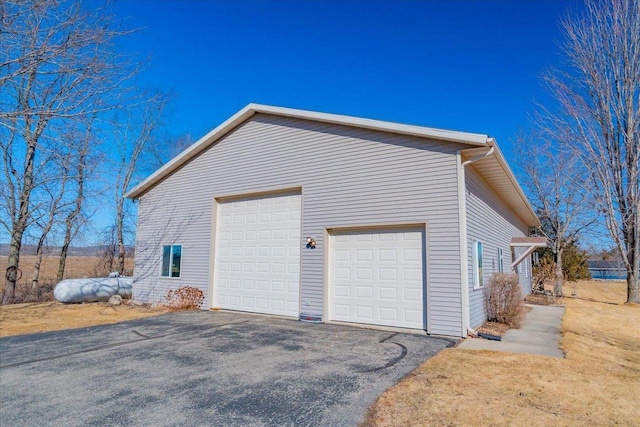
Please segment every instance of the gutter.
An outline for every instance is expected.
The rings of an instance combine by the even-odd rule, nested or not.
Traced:
[[[465,166],[494,154],[495,148],[495,140],[492,138],[487,138],[486,143],[489,148],[487,151],[471,159],[462,162],[462,157],[461,150],[457,151],[458,179],[458,194],[459,228],[461,279],[462,317],[462,327],[461,331],[463,337],[474,332],[470,327],[469,298],[468,252],[467,247],[468,238],[467,235],[467,225],[466,220],[467,216],[466,203]]]

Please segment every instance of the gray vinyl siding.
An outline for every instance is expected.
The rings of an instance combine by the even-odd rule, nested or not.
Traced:
[[[326,228],[407,223],[427,223],[427,304],[429,333],[462,336],[462,307],[460,295],[460,272],[456,153],[462,146],[458,144],[396,134],[263,114],[257,114],[143,195],[139,204],[134,297],[149,301],[161,300],[168,290],[187,285],[199,287],[207,296],[203,307],[210,308],[209,281],[213,202],[216,197],[251,193],[267,189],[302,188],[302,236],[312,236],[318,244],[315,250],[304,249],[301,241],[301,301],[309,302],[299,310],[310,315],[322,315],[325,277],[324,236]],[[171,243],[183,245],[182,278],[176,279],[159,278],[160,245]]]
[[[484,304],[484,289],[474,289],[473,248],[473,241],[480,240],[483,244],[483,266],[484,286],[488,286],[488,280],[494,272],[498,272],[498,247],[503,249],[504,273],[511,273],[511,253],[510,242],[513,237],[526,236],[528,231],[527,225],[510,211],[505,204],[471,166],[467,166],[465,172],[468,254],[470,326],[474,328],[480,326],[486,319]],[[524,291],[526,291],[526,280],[522,273],[519,280]]]

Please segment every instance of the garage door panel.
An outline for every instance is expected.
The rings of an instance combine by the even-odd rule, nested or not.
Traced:
[[[380,318],[387,321],[397,321],[398,319],[398,313],[397,309],[380,307]]]
[[[423,318],[423,314],[421,310],[404,310],[404,316],[407,321],[415,322],[419,322],[421,323]]]
[[[331,320],[354,322],[421,329],[425,329],[424,320],[424,231],[421,227],[409,229],[398,229],[351,231],[341,231],[330,235],[329,286],[329,312]]]
[[[378,291],[379,298],[383,300],[387,300],[396,301],[398,297],[397,294],[397,290],[396,288],[386,287],[380,287],[379,286]]]
[[[394,282],[397,281],[397,270],[394,268],[379,268],[378,273],[378,277],[379,281],[390,281]]]
[[[214,290],[214,306],[229,309],[298,317],[299,313],[300,234],[301,200],[300,194],[284,194],[252,199],[223,202],[219,204],[218,214],[215,277],[213,286]]]
[[[351,294],[351,289],[349,286],[335,285],[334,292],[335,292],[335,296],[340,297],[349,297]]]
[[[368,321],[372,321],[373,319],[373,307],[370,306],[358,305],[354,308],[356,308],[356,316],[361,320]]]

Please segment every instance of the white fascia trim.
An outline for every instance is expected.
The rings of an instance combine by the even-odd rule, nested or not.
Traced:
[[[461,271],[461,288],[462,310],[462,336],[466,336],[466,332],[470,326],[469,284],[468,265],[468,254],[467,245],[468,241],[467,230],[466,196],[465,173],[463,164],[461,151],[459,149],[456,155],[457,175],[458,180],[457,184],[458,198],[459,230],[460,259]]]
[[[136,199],[156,183],[193,158],[210,146],[214,142],[223,136],[231,130],[255,114],[255,111],[251,109],[252,103],[245,107],[208,133],[156,171],[143,181],[124,195],[125,198]]]
[[[255,104],[248,105],[257,112],[262,113],[316,121],[382,131],[430,138],[462,143],[469,145],[486,146],[488,135],[447,130],[383,121],[356,117],[303,110]]]
[[[136,199],[156,184],[206,149],[233,129],[257,113],[261,113],[329,123],[421,137],[460,143],[475,146],[487,146],[487,135],[437,129],[347,116],[256,104],[248,104],[248,105],[207,134],[155,172],[135,187],[125,194],[125,198]]]
[[[510,247],[528,247],[532,246],[535,248],[543,247],[547,247],[548,246],[547,243],[528,243],[524,242],[526,243],[510,243]]]

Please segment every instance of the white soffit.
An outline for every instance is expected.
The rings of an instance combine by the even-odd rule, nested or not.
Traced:
[[[525,222],[527,226],[541,226],[540,222],[513,173],[507,163],[493,138],[487,139],[487,146],[495,148],[492,154],[473,162],[470,166],[474,167],[483,178],[509,208],[517,214],[519,218]],[[487,152],[486,147],[484,150],[474,149],[462,150],[463,161],[478,155],[482,151]]]

